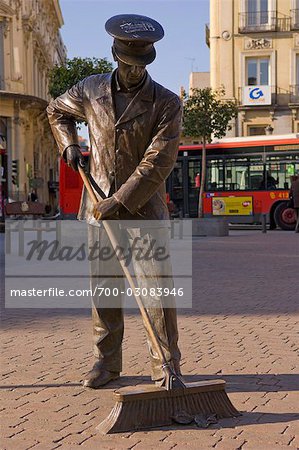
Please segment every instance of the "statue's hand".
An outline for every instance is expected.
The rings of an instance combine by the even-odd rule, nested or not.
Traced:
[[[93,212],[93,216],[94,216],[96,220],[102,220],[108,218],[112,218],[113,215],[120,209],[121,205],[113,196],[111,197],[103,200],[97,203],[94,207]]]
[[[78,171],[78,165],[80,164],[82,168],[86,164],[83,156],[78,145],[70,145],[65,151],[65,158],[67,163],[73,170]]]

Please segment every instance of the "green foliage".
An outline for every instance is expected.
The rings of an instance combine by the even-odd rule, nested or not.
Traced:
[[[196,88],[192,89],[192,93],[188,98],[185,93],[184,101],[183,132],[185,136],[200,137],[207,142],[211,142],[213,136],[219,139],[225,136],[227,130],[231,129],[229,122],[235,117],[237,117],[237,108],[234,102],[229,100],[224,100],[225,92],[224,88],[213,90],[209,88],[200,89]]]
[[[98,58],[84,58],[76,57],[72,59],[67,59],[65,64],[61,66],[56,65],[50,72],[49,91],[51,97],[55,98],[64,93],[68,89],[86,77],[95,74],[111,72],[114,65],[105,58],[100,59]]]

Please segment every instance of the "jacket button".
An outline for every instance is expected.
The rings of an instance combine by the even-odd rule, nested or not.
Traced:
[[[115,175],[115,173],[112,169],[110,172],[109,170],[109,175],[110,177],[114,177]]]

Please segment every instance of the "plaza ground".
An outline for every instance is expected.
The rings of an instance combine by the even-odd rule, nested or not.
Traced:
[[[259,231],[232,231],[228,237],[194,238],[193,253],[193,308],[178,311],[182,368],[186,381],[223,378],[227,383],[227,391],[232,402],[242,413],[241,417],[222,420],[206,429],[200,429],[195,426],[174,426],[151,431],[102,436],[97,433],[95,427],[106,417],[114,403],[112,392],[120,386],[148,383],[150,371],[145,336],[139,314],[131,310],[126,315],[123,351],[124,369],[121,378],[102,390],[84,390],[80,382],[93,363],[91,348],[91,322],[89,310],[2,310],[1,368],[2,372],[1,393],[1,450],[89,449],[202,449],[253,450],[294,449],[299,447],[298,315],[298,296],[299,236],[292,232],[273,231],[263,234]]]

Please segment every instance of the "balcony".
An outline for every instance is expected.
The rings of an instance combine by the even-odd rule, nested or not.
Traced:
[[[291,30],[298,30],[299,28],[299,9],[295,9],[291,10]]]
[[[276,31],[277,27],[277,16],[276,11],[259,11],[255,12],[249,12],[239,13],[239,33],[248,33],[270,31]]]
[[[299,104],[299,85],[291,85],[290,88],[290,94],[289,103],[294,104]]]

